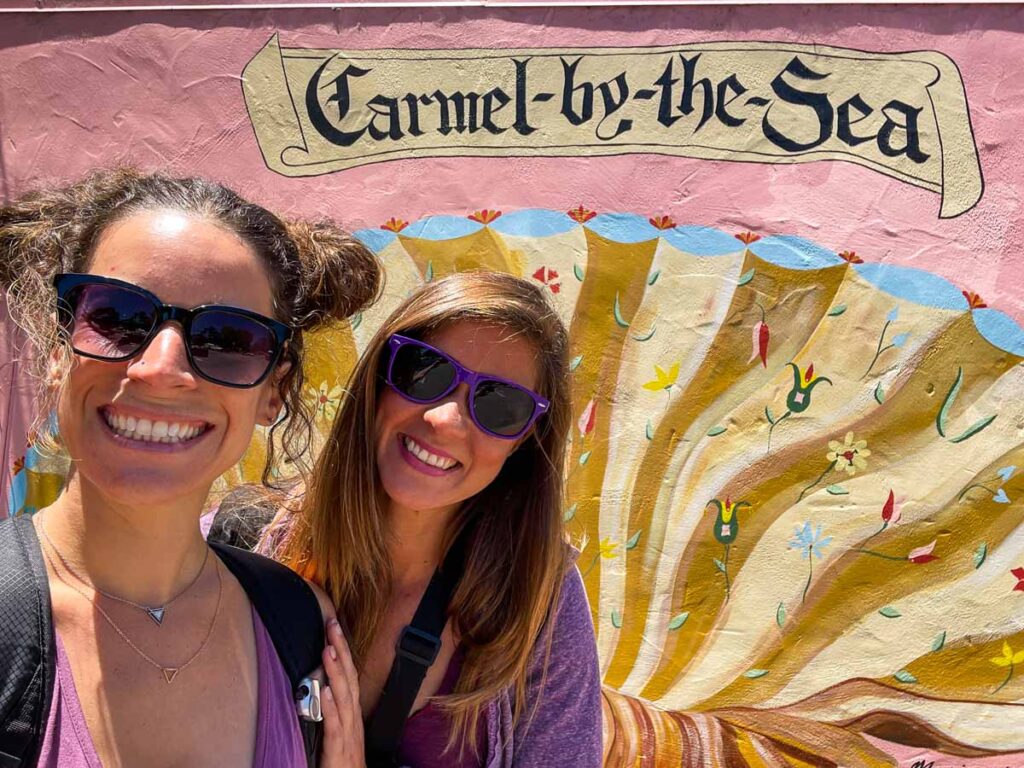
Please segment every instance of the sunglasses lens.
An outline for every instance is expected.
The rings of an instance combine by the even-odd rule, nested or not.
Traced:
[[[65,295],[61,314],[69,330],[72,347],[78,352],[102,358],[116,359],[132,356],[146,341],[156,320],[156,308],[150,299],[127,288],[98,284],[86,284],[72,289]]]
[[[194,365],[204,375],[215,381],[238,386],[247,386],[255,384],[267,373],[275,358],[278,346],[277,339],[270,328],[249,317],[221,310],[200,311],[193,317],[189,342]]]
[[[517,435],[526,427],[534,413],[536,405],[530,394],[526,391],[502,382],[492,381],[482,381],[477,385],[473,399],[473,415],[482,428],[499,435],[509,437]]]
[[[404,344],[395,352],[391,370],[391,382],[397,391],[410,399],[422,402],[429,402],[440,398],[448,392],[456,376],[456,371],[449,361],[434,351],[415,344]]]

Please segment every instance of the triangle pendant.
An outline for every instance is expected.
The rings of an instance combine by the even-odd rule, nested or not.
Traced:
[[[180,670],[176,668],[162,668],[162,672],[165,679],[168,684],[172,682]]]
[[[147,608],[146,612],[155,623],[161,626],[165,609],[164,607],[159,607],[157,608]]]

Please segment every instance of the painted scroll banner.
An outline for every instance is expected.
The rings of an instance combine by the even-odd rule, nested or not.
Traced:
[[[940,218],[954,217],[972,208],[982,195],[983,183],[962,81],[953,60],[938,52],[876,53],[822,46],[752,42],[724,42],[652,48],[481,50],[382,50],[348,51],[281,47],[276,34],[243,70],[246,105],[267,167],[286,176],[312,176],[395,159],[452,156],[565,156],[652,153],[704,159],[767,163],[845,160],[942,195]]]

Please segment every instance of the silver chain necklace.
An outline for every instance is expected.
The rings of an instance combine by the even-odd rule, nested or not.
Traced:
[[[90,581],[82,576],[71,567],[46,531],[42,520],[40,520],[38,528],[66,571],[78,581],[105,598],[128,605],[144,612],[159,626],[161,626],[166,609],[194,586],[205,569],[208,560],[210,548],[205,546],[204,558],[199,570],[190,582],[181,590],[163,605],[152,607],[112,594],[100,589]]]

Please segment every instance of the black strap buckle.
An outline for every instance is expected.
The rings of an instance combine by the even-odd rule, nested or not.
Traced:
[[[430,667],[436,659],[442,644],[441,638],[408,624],[402,631],[396,651],[397,655],[410,660],[425,667]]]

